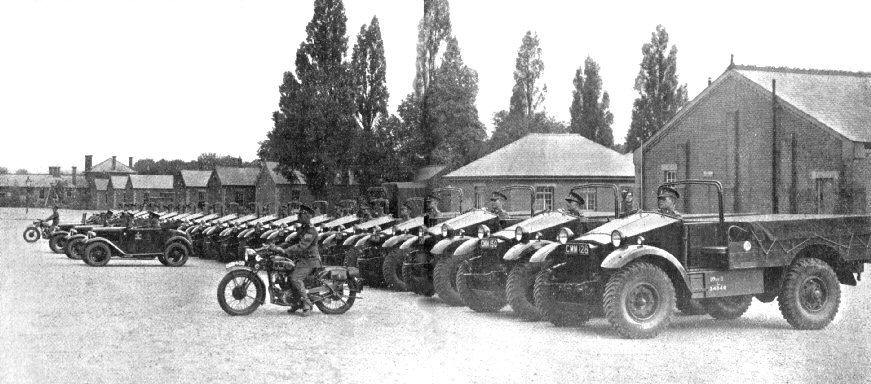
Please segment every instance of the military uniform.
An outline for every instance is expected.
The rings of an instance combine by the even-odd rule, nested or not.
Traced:
[[[504,221],[509,219],[510,215],[505,209],[500,206],[495,205],[496,200],[507,201],[507,196],[497,191],[492,193],[491,200],[494,204],[491,208],[490,211],[498,216],[500,221]]]
[[[59,213],[57,212],[57,208],[56,205],[53,209],[53,213],[44,221],[50,221],[50,232],[54,232],[55,228],[58,226],[59,222]]]
[[[304,313],[311,309],[312,304],[307,296],[307,291],[304,284],[304,279],[316,268],[321,267],[321,262],[318,244],[317,243],[318,233],[316,229],[307,222],[305,222],[297,229],[298,237],[300,240],[297,244],[282,247],[286,254],[296,256],[295,267],[290,277],[290,283],[300,296],[303,303],[303,309]],[[300,214],[306,214],[310,215],[315,212],[307,206],[300,204]]]
[[[579,209],[575,208],[576,206],[570,203],[576,203],[578,207],[585,205],[585,200],[579,195],[575,192],[571,191],[565,200],[568,204],[568,211],[573,214],[582,217],[583,215]]]
[[[658,190],[658,199],[670,199],[672,207],[660,207],[658,211],[663,214],[672,215],[672,216],[683,217],[680,213],[673,208],[675,202],[680,196],[677,190],[667,186],[660,186]]]
[[[425,202],[427,206],[427,210],[424,216],[424,227],[430,227],[436,225],[437,219],[442,215],[438,208],[438,204],[439,198],[434,195],[430,195]]]

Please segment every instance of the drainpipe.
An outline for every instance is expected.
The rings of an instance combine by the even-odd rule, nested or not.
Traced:
[[[772,112],[773,116],[772,137],[772,213],[779,213],[778,202],[778,194],[777,190],[778,184],[778,167],[779,151],[777,143],[778,139],[777,122],[777,107],[776,84],[776,80],[772,78]]]

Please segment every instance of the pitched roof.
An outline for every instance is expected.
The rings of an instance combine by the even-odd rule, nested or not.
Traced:
[[[105,179],[95,178],[94,181],[95,189],[98,191],[106,191],[107,189],[108,184],[109,180]]]
[[[290,181],[279,172],[276,171],[278,164],[277,162],[265,162],[265,164],[267,175],[271,177],[277,185],[303,184],[307,184],[304,175],[299,171],[295,170],[293,171],[294,179],[292,182]]]
[[[109,179],[109,183],[112,187],[114,189],[126,189],[127,182],[128,178],[128,176],[110,176]]]
[[[576,134],[528,134],[528,135],[457,170],[444,176],[446,178],[524,177],[560,177],[613,177],[630,178],[634,177],[633,159]]]
[[[112,165],[113,159],[111,157],[97,164],[92,166],[90,172],[105,173],[116,173],[133,174],[137,172],[121,162],[116,160],[114,170]]]
[[[416,182],[425,182],[442,173],[447,167],[444,165],[431,165],[420,168],[416,171],[412,181]]]
[[[772,80],[776,80],[776,94],[778,98],[790,104],[850,140],[861,142],[871,142],[871,73],[822,70],[814,70],[736,65],[731,68],[744,77],[768,91],[772,92]]]
[[[174,179],[172,175],[141,175],[131,174],[129,176],[131,183],[132,189],[173,189],[173,183]]]
[[[215,173],[222,186],[256,186],[256,180],[260,172],[260,168],[242,167],[215,167]]]
[[[49,174],[28,174],[24,175],[10,174],[4,174],[0,176],[0,187],[26,187],[28,178],[30,181],[30,186],[37,188],[47,188],[57,184],[59,181],[63,181],[68,188],[88,188],[86,179],[82,176],[77,176],[77,184],[73,185],[71,175],[61,175],[59,178]]]
[[[209,178],[211,177],[212,171],[186,170],[181,170],[180,173],[182,181],[185,187],[198,187],[203,188],[207,186]]]

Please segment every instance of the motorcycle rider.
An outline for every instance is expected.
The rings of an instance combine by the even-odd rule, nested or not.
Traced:
[[[584,217],[581,211],[583,208],[584,203],[585,205],[585,200],[581,196],[574,192],[570,192],[568,196],[564,199],[567,203],[568,207],[567,208],[570,213],[580,217]]]
[[[300,296],[302,303],[302,315],[307,316],[310,312],[312,308],[312,303],[308,297],[307,292],[303,280],[316,268],[321,266],[320,254],[317,242],[318,232],[310,223],[314,210],[306,205],[300,203],[299,208],[298,218],[300,225],[297,230],[299,235],[300,241],[293,245],[285,244],[281,246],[270,245],[269,249],[287,255],[293,255],[297,256],[295,267],[290,277],[290,283]],[[287,313],[293,313],[299,308],[292,306]]]
[[[52,209],[52,213],[49,217],[45,219],[46,223],[50,221],[50,224],[49,233],[53,233],[59,223],[59,219],[58,206],[54,205]]]

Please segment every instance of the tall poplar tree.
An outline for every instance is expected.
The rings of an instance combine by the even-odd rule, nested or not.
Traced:
[[[377,17],[373,17],[369,26],[363,25],[357,37],[357,42],[353,49],[351,63],[351,73],[353,77],[355,92],[356,116],[357,122],[362,130],[359,140],[360,145],[355,169],[361,191],[365,191],[368,187],[378,184],[384,177],[384,169],[379,166],[385,156],[389,156],[386,144],[378,139],[374,125],[377,120],[387,115],[387,104],[389,95],[386,85],[386,63],[380,29]]]
[[[626,151],[632,151],[640,146],[642,142],[648,139],[667,123],[687,101],[687,94],[686,85],[679,85],[677,73],[677,47],[673,45],[668,49],[669,38],[665,28],[659,24],[651,35],[651,42],[643,45],[642,50],[643,56],[635,83],[635,88],[639,93],[639,97],[635,100],[633,105],[631,125],[626,137]]]
[[[434,78],[437,66],[436,61],[442,46],[452,34],[452,30],[450,18],[450,9],[448,0],[424,0],[424,14],[418,26],[418,33],[416,72],[413,85],[415,95],[418,100],[422,100]]]
[[[576,73],[573,83],[575,87],[572,104],[570,108],[571,119],[570,130],[609,148],[613,145],[613,133],[611,127],[613,120],[613,115],[610,111],[610,98],[607,92],[602,93],[602,82],[599,72],[599,66],[592,58],[587,57],[584,64],[583,71],[579,68]]]

